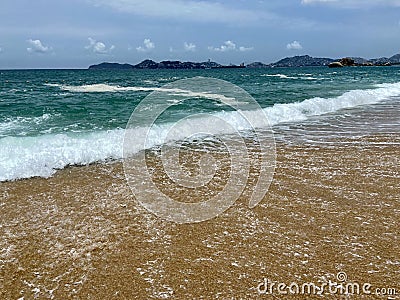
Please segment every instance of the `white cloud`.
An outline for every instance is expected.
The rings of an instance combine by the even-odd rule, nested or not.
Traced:
[[[328,4],[335,5],[342,8],[361,8],[375,6],[395,6],[400,7],[400,0],[301,0],[301,4],[305,5],[320,4]]]
[[[286,48],[289,50],[302,50],[303,48],[301,44],[297,41],[293,41],[292,43],[287,44]]]
[[[240,46],[239,49],[239,51],[243,52],[247,51],[251,51],[254,50],[254,47],[248,47]]]
[[[32,47],[28,47],[27,50],[30,53],[47,53],[53,50],[52,49],[52,48],[48,46],[43,45],[41,41],[39,40],[34,40],[30,39],[27,41],[31,46]]]
[[[184,45],[184,50],[190,52],[195,52],[196,50],[196,45],[192,43],[189,43],[185,42]]]
[[[0,46],[0,54],[3,50]]]
[[[233,42],[229,40],[225,42],[224,43],[224,44],[219,47],[213,47],[211,46],[207,48],[211,51],[223,52],[232,51],[236,50],[236,44]]]
[[[110,46],[111,47],[107,49],[106,45],[102,42],[97,41],[94,39],[90,37],[88,38],[89,42],[89,45],[85,46],[85,49],[92,50],[94,53],[99,54],[107,54],[111,52],[111,51],[115,49],[115,47],[114,45]]]
[[[234,24],[251,22],[256,23],[262,19],[276,17],[269,13],[235,8],[214,0],[213,1],[185,0],[122,0],[87,0],[96,5],[107,6],[117,10],[147,17],[163,18],[207,23],[208,22],[213,22]]]
[[[254,50],[254,47],[246,47],[242,46],[238,47],[237,46],[233,41],[227,40],[229,41],[224,42],[224,44],[219,47],[214,47],[212,46],[208,47],[209,52],[210,51],[221,52],[236,51],[240,51],[242,52]]]
[[[155,44],[149,39],[144,39],[143,44],[143,46],[140,46],[136,48],[137,51],[142,52],[149,52],[153,50],[154,48],[155,50]]]

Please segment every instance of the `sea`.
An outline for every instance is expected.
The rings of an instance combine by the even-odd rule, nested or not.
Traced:
[[[132,71],[116,70],[0,70],[0,182],[35,177],[49,177],[59,170],[71,165],[83,165],[111,160],[120,160],[123,156],[123,137],[127,123],[136,106],[151,92],[177,80],[199,77],[220,79],[238,86],[251,95],[268,117],[269,123],[274,129],[279,140],[282,129],[291,132],[298,139],[321,139],[320,135],[324,135],[324,125],[337,126],[333,134],[358,136],[363,128],[367,131],[398,130],[400,86],[400,67],[383,67],[330,69],[325,67],[309,68],[174,70],[136,70]],[[185,101],[175,105],[157,122],[169,124],[194,113],[218,114],[222,111],[232,114],[233,124],[235,116],[231,108],[220,104],[201,101]],[[381,118],[365,129],[359,117],[360,111],[367,112],[374,119],[374,112],[382,110],[388,114],[387,119]],[[306,135],[307,125],[311,123],[321,128],[320,132],[314,130],[314,138]],[[218,128],[213,128],[205,118],[198,126],[206,128],[209,133],[218,132]],[[169,142],[160,138],[151,144],[158,145]]]
[[[400,67],[388,67],[232,69],[183,70],[0,70],[0,299],[241,299],[282,298],[283,292],[294,299],[323,299],[351,298],[341,287],[360,299],[380,298],[395,299],[400,291],[399,226],[400,206]],[[208,210],[209,199],[230,200],[215,212]],[[159,200],[164,194],[174,200],[169,207]],[[252,200],[257,190],[259,198]]]

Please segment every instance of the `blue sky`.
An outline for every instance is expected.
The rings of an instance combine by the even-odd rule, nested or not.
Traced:
[[[234,0],[34,0],[0,0],[0,68],[86,68],[91,64],[106,61],[136,63],[148,58],[158,61],[175,59],[180,60],[202,61],[210,59],[224,64],[259,61],[269,63],[287,56],[309,54],[313,56],[326,57],[360,56],[368,58],[393,55],[400,52],[400,0]]]

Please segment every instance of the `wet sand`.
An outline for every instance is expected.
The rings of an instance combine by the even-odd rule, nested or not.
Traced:
[[[229,299],[252,298],[281,299],[281,294],[259,295],[257,288],[264,278],[277,283],[337,282],[337,272],[346,272],[349,282],[370,283],[374,292],[376,288],[396,288],[400,294],[400,231],[398,221],[400,217],[400,179],[399,174],[400,134],[376,134],[356,139],[348,138],[336,144],[316,145],[277,142],[277,167],[274,179],[264,200],[254,209],[247,208],[251,185],[231,208],[217,218],[197,224],[180,225],[163,221],[141,207],[136,201],[126,183],[121,163],[98,164],[64,169],[47,179],[40,178],[0,183],[0,216],[0,299],[133,299]],[[289,299],[306,299],[310,295],[292,295]],[[325,299],[337,299],[338,295],[324,294]],[[359,298],[371,299],[371,295],[365,295]]]

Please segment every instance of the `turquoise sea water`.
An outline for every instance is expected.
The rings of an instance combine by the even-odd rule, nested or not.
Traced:
[[[318,67],[310,68],[192,70],[145,70],[123,71],[65,70],[0,70],[0,180],[10,180],[35,176],[50,176],[57,170],[73,164],[85,164],[108,159],[118,159],[122,157],[122,142],[124,129],[131,114],[138,103],[152,91],[176,80],[199,76],[221,79],[237,85],[247,91],[265,111],[272,125],[278,127],[287,124],[298,124],[310,119],[314,119],[334,113],[339,114],[344,109],[367,106],[400,96],[400,67],[382,67],[333,69]],[[182,117],[195,113],[204,112],[213,114],[222,111],[231,112],[232,108],[221,105],[217,102],[203,101],[196,98],[173,106],[160,118],[160,123],[174,122]],[[155,144],[164,142],[159,140]]]

